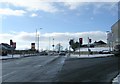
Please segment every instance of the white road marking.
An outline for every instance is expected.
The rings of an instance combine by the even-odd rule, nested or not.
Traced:
[[[42,65],[35,65],[37,66],[33,66],[36,67],[42,67]]]

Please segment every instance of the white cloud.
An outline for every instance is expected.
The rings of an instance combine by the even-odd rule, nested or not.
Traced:
[[[55,39],[54,41],[55,45],[59,43],[61,43],[64,47],[65,49],[69,44],[69,40],[73,38],[74,38],[77,42],[78,38],[82,37],[84,41],[84,43],[88,43],[87,42],[88,35],[92,40],[92,42],[100,40],[102,40],[106,42],[106,33],[101,31],[93,31],[89,32],[83,32],[69,33],[70,32],[62,33],[56,33],[58,32],[48,33],[40,34],[40,47],[43,49],[49,48],[49,43],[51,48],[53,47],[51,46],[53,43],[53,38]],[[31,42],[35,42],[36,37],[36,33],[35,32],[31,33],[25,32],[13,32],[15,33],[7,34],[8,33],[4,34],[0,34],[0,41],[2,42],[9,43],[9,40],[12,39],[13,39],[13,41],[17,43],[17,49],[21,49],[32,48],[30,47],[31,43]]]
[[[13,10],[8,8],[2,9],[0,7],[0,14],[3,15],[8,15],[19,16],[23,16],[26,12],[23,10]]]
[[[39,15],[36,14],[35,13],[31,14],[31,17],[35,17]]]
[[[46,2],[38,0],[1,0],[0,3],[4,3],[7,4],[5,3],[13,5],[17,7],[24,7],[26,10],[31,11],[36,11],[41,10],[47,12],[51,12],[52,13],[57,11],[57,10],[56,6],[55,8],[52,2]]]
[[[66,6],[70,9],[73,10],[78,8],[76,7],[78,7],[84,4],[80,2],[63,2],[65,6]]]
[[[113,2],[112,0],[110,1],[104,1],[106,2],[99,0],[100,1],[94,0],[89,1],[85,0],[87,1],[84,1],[80,0],[82,1],[79,0],[75,2],[74,0],[69,0],[71,1],[65,0],[67,1],[63,2],[64,6],[65,6],[71,10],[78,10],[79,8],[79,11],[81,7],[83,9],[86,8],[84,9],[93,11],[93,14],[97,14],[102,12],[104,10],[101,10],[101,8],[107,10],[111,13],[114,14],[112,13],[117,13],[118,9],[117,0]],[[92,10],[88,8],[90,4],[91,6],[92,4],[93,8]],[[81,12],[85,12],[82,10],[81,10]],[[93,3],[90,3],[91,2]]]
[[[75,3],[80,2],[119,2],[119,0],[58,0],[55,2],[77,2]],[[47,0],[49,1],[51,0]],[[56,0],[52,0],[54,1]]]
[[[3,8],[4,12],[5,13],[1,13],[7,15],[6,11],[10,11],[9,15],[15,15],[17,11],[19,14],[20,12],[20,16],[21,15],[25,14],[25,11],[22,10],[14,10],[9,8],[10,6],[8,5],[12,5],[12,6],[24,8],[24,10],[25,10],[29,13],[30,12],[38,11],[42,11],[52,13],[60,12],[64,9],[59,9],[58,6],[56,6],[55,2],[63,2],[59,4],[63,4],[64,7],[65,5],[68,9],[73,10],[80,8],[78,7],[84,8],[82,7],[88,5],[91,3],[84,3],[87,2],[93,2],[95,3],[96,4],[92,4],[95,6],[93,11],[94,13],[94,14],[99,12],[99,9],[102,7],[104,7],[111,11],[111,9],[114,13],[115,12],[114,9],[115,9],[115,5],[110,4],[109,6],[104,6],[107,4],[104,4],[100,5],[102,4],[97,4],[95,2],[106,2],[104,3],[109,2],[117,2],[120,0],[0,0],[0,4],[4,4],[3,5],[7,4],[6,8],[7,7],[5,11]],[[9,10],[7,9],[8,7],[9,9]],[[33,14],[32,16],[34,16]]]
[[[112,3],[113,2],[109,3],[104,2],[106,3],[93,3],[93,8],[94,6],[93,10],[93,14],[98,14],[102,12],[104,12],[100,9],[104,9],[104,10],[109,12],[109,13],[113,15],[118,14],[118,7],[117,3],[114,2]]]

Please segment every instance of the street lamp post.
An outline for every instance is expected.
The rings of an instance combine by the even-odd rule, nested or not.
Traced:
[[[38,32],[37,34],[37,28],[36,31],[36,39],[37,49],[39,53],[39,46],[40,36]],[[41,29],[43,28],[38,28]]]
[[[38,35],[38,53],[39,51],[39,33]]]

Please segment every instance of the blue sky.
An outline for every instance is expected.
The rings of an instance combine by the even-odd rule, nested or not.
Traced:
[[[62,2],[43,2],[39,0],[29,0],[29,3],[23,0],[16,0],[18,1],[12,0],[1,0],[0,3],[1,7],[0,8],[0,14],[2,17],[2,32],[1,36],[5,36],[9,34],[11,35],[12,40],[13,38],[19,43],[21,42],[15,39],[17,37],[12,37],[15,35],[22,34],[20,38],[22,41],[24,36],[24,35],[28,34],[28,36],[31,34],[35,34],[36,28],[39,32],[40,31],[41,37],[41,39],[45,37],[47,35],[51,35],[51,37],[56,36],[57,39],[57,35],[61,35],[61,38],[63,34],[68,35],[68,33],[70,34],[74,34],[79,33],[78,37],[82,34],[88,34],[94,33],[93,35],[97,33],[95,32],[102,32],[103,34],[103,36],[105,36],[105,32],[109,30],[110,31],[111,30],[111,26],[118,20],[118,2],[75,2],[70,2],[66,0],[66,2],[60,1]],[[99,37],[99,33],[98,33],[98,37],[90,37],[93,38],[95,42],[95,40],[100,40],[98,39],[94,39]],[[7,42],[10,40],[8,39],[3,41],[1,42]],[[104,40],[107,38],[102,38],[100,39]],[[42,30],[39,30],[39,28],[43,28]],[[33,41],[33,37],[32,39],[29,41]],[[85,36],[87,37],[89,35]],[[27,44],[28,43],[24,44],[27,45]]]

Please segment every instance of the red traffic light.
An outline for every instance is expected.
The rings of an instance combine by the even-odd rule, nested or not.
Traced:
[[[15,48],[16,48],[16,42],[13,42],[13,43],[12,47]]]
[[[83,42],[83,38],[79,38],[79,43],[82,44]]]

